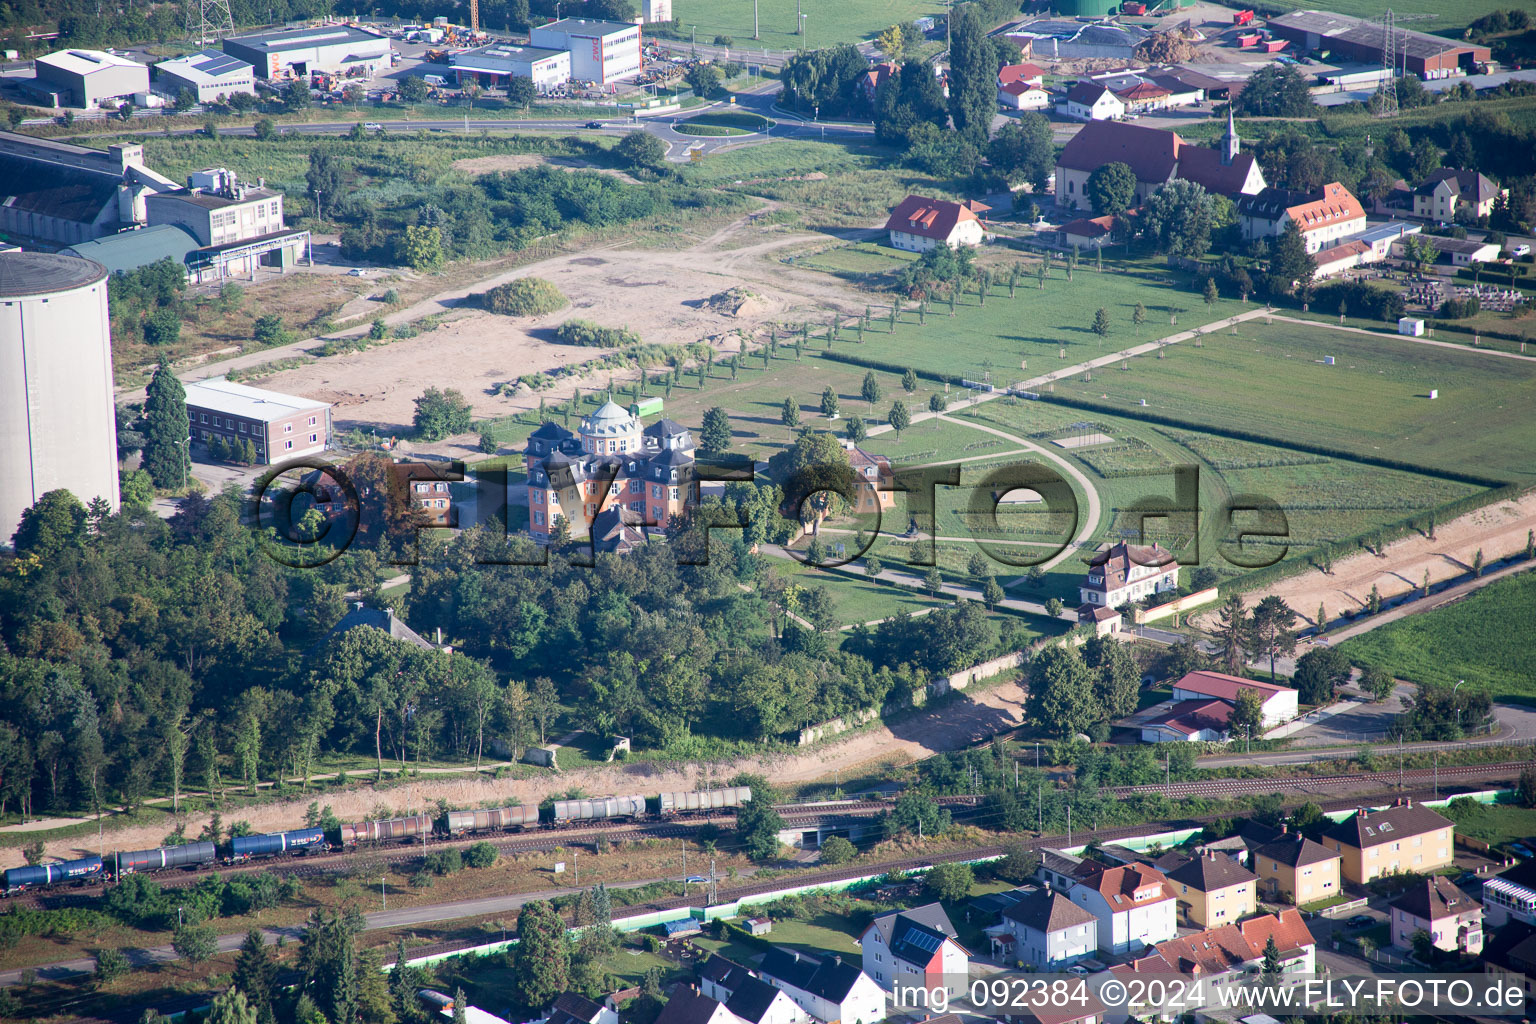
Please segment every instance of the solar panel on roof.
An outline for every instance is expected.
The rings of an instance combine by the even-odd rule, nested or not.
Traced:
[[[930,953],[936,951],[941,943],[940,937],[917,929],[910,929],[904,937],[904,941]]]
[[[203,55],[203,59],[193,63],[192,67],[201,72],[213,76],[221,75],[245,66],[245,62],[226,54],[218,53],[208,53]]]

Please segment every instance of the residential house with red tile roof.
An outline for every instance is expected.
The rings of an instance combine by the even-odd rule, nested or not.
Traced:
[[[1234,122],[1230,120],[1219,149],[1200,147],[1185,141],[1175,132],[1116,121],[1090,121],[1067,143],[1057,161],[1055,181],[1055,204],[1065,208],[1089,205],[1084,191],[1088,177],[1101,166],[1118,161],[1130,166],[1137,180],[1136,199],[1138,203],[1172,180],[1194,180],[1209,191],[1229,196],[1258,194],[1266,186],[1262,171],[1253,155],[1242,153]]]
[[[1098,921],[1097,937],[1099,949],[1111,953],[1135,952],[1173,937],[1177,929],[1176,916],[1177,896],[1166,877],[1156,869],[1138,862],[1110,869],[1094,862],[1084,861],[1081,869],[1083,873],[1069,891],[1070,900],[1094,914]]]
[[[1239,692],[1246,689],[1260,692],[1263,709],[1263,727],[1268,728],[1296,717],[1298,710],[1298,694],[1296,690],[1271,683],[1211,671],[1201,670],[1186,674],[1172,685],[1172,696],[1175,701],[1219,699],[1235,703]]]
[[[1141,721],[1141,738],[1143,742],[1225,742],[1229,737],[1229,722],[1234,706],[1228,701],[1217,699],[1178,701],[1163,714]]]
[[[1029,85],[1038,87],[1043,85],[1044,70],[1031,63],[1024,63],[1004,65],[998,70],[997,81],[1000,87],[1016,82],[1022,82]]]
[[[1116,223],[1116,217],[1112,215],[1078,218],[1061,225],[1056,232],[1058,245],[1069,247],[1075,246],[1081,249],[1096,248],[1109,243]]]
[[[1483,945],[1482,906],[1444,876],[1434,875],[1413,885],[1390,902],[1392,945],[1412,950],[1414,936],[1421,931],[1427,934],[1435,948],[1449,952],[1471,955],[1481,952]]]
[[[1051,102],[1050,95],[1042,86],[1023,81],[1013,81],[998,87],[997,102],[1002,107],[1018,110],[1043,110],[1048,108]]]
[[[1157,946],[1157,954],[1177,973],[1220,983],[1229,976],[1253,972],[1262,965],[1265,949],[1272,936],[1280,955],[1283,974],[1312,974],[1315,968],[1315,940],[1307,928],[1298,910],[1292,908],[1273,914],[1257,916],[1237,924],[1227,924],[1173,939]]]
[[[1116,95],[1124,105],[1127,113],[1142,113],[1163,108],[1172,94],[1171,90],[1147,81],[1142,81],[1128,88],[1116,91]]]
[[[885,225],[892,246],[908,251],[923,252],[942,244],[957,247],[961,245],[981,245],[986,231],[977,215],[961,203],[912,195],[908,195],[893,211]]]
[[[1238,200],[1239,225],[1245,239],[1277,238],[1292,222],[1298,227],[1309,253],[1317,253],[1366,230],[1366,213],[1359,200],[1341,183],[1331,182],[1316,190],[1304,191],[1270,188]]]
[[[858,85],[866,101],[872,104],[880,86],[899,72],[899,68],[895,63],[889,62],[872,65],[858,80]]]
[[[1109,607],[1120,607],[1129,602],[1154,594],[1177,589],[1177,568],[1173,554],[1156,543],[1147,547],[1120,542],[1096,554],[1090,564],[1084,583],[1079,585],[1081,604]]]

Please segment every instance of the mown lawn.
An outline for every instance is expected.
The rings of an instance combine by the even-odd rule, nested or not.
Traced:
[[[733,42],[732,59],[750,61],[761,48],[778,50],[817,49],[846,42],[853,43],[868,39],[890,24],[943,13],[943,4],[927,0],[848,0],[832,5],[807,3],[800,7],[792,0],[763,0],[759,3],[721,3],[716,0],[677,0],[672,11],[685,30],[696,25],[699,43],[712,42],[717,34],[729,35]],[[796,10],[804,10],[805,35],[796,35]],[[754,9],[757,14],[760,39],[753,39]]]
[[[1428,467],[1516,479],[1536,477],[1529,451],[1536,423],[1536,363],[1291,323],[1266,324],[1256,319],[1239,326],[1234,336],[1225,330],[1206,336],[1200,349],[1184,343],[1173,347],[1163,360],[1140,358],[1128,373],[1104,372],[1057,390],[1059,394],[1122,405],[1133,418],[1145,399],[1148,412],[1196,423],[1240,428],[1260,434]]]
[[[1536,703],[1536,649],[1527,642],[1531,623],[1536,620],[1536,573],[1526,572],[1493,583],[1456,604],[1398,620],[1344,642],[1340,647],[1356,664],[1375,666],[1409,681],[1448,684],[1464,678],[1469,686],[1486,686],[1495,700],[1519,698]]]

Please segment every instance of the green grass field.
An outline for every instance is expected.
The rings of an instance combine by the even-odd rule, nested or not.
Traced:
[[[1511,638],[1527,636],[1530,622],[1536,621],[1536,574],[1525,572],[1494,583],[1463,600],[1443,608],[1399,620],[1343,642],[1340,646],[1356,664],[1376,666],[1408,681],[1452,684],[1464,678],[1469,686],[1486,686],[1495,699],[1523,698],[1525,702],[1536,702],[1536,651],[1527,643],[1511,642]]]
[[[1514,841],[1526,841],[1536,833],[1536,810],[1508,804],[1486,805],[1468,800],[1451,802],[1442,812],[1456,822],[1456,831],[1491,844],[1497,844]]]
[[[956,317],[949,317],[947,303],[930,306],[925,325],[903,322],[894,335],[876,334],[862,346],[837,345],[836,351],[946,376],[1009,383],[1145,341],[1227,317],[1249,308],[1232,299],[1223,299],[1208,308],[1184,275],[1139,263],[1118,264],[1113,261],[1100,273],[1088,261],[1080,265],[1068,282],[1065,267],[1057,262],[1041,290],[1031,275],[1019,278],[1015,298],[1009,299],[1006,284],[994,285],[983,306],[973,290],[959,300]],[[1112,324],[1110,335],[1101,339],[1090,330],[1096,308],[1107,308]],[[1148,319],[1137,334],[1131,315],[1138,301],[1146,307]],[[1177,326],[1169,324],[1176,312]]]
[[[815,49],[846,42],[858,42],[869,38],[895,22],[910,20],[920,16],[942,14],[943,4],[927,0],[845,0],[832,6],[805,0],[799,5],[793,0],[736,0],[724,3],[713,0],[677,0],[672,11],[686,33],[696,25],[698,42],[706,44],[722,33],[733,38],[733,59],[750,60],[754,50]],[[796,10],[805,14],[805,35],[796,35]],[[754,8],[757,12],[760,39],[753,40]]]
[[[1163,360],[1139,358],[1128,373],[1097,373],[1092,382],[1060,387],[1056,393],[1124,405],[1133,417],[1144,398],[1149,412],[1202,424],[1238,426],[1247,431],[1440,469],[1519,480],[1536,478],[1529,447],[1536,430],[1536,363],[1289,323],[1266,324],[1256,320],[1240,325],[1235,336],[1224,331],[1207,336],[1199,350],[1185,343],[1174,347]],[[1336,366],[1323,366],[1324,356],[1335,356]],[[1437,400],[1427,398],[1431,388],[1439,391]]]

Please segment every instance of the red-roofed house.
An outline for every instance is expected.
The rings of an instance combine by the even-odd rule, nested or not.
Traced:
[[[1263,703],[1263,726],[1267,728],[1296,717],[1298,710],[1298,695],[1296,690],[1270,683],[1203,670],[1188,673],[1172,685],[1172,697],[1176,701],[1217,699],[1235,703],[1239,691],[1246,689],[1259,691]]]
[[[1166,106],[1173,91],[1152,83],[1143,81],[1129,88],[1121,90],[1116,93],[1128,112],[1138,113],[1160,109]]]
[[[1110,869],[1086,860],[1083,865],[1084,875],[1078,879],[1069,892],[1072,901],[1093,913],[1098,920],[1098,948],[1109,953],[1135,952],[1173,937],[1177,931],[1176,914],[1177,896],[1167,878],[1155,868],[1137,862]]]
[[[1206,980],[1231,974],[1251,973],[1262,964],[1264,949],[1270,937],[1275,938],[1284,974],[1311,975],[1315,969],[1315,941],[1296,909],[1292,908],[1275,915],[1269,914],[1252,918],[1239,924],[1227,924],[1173,939],[1158,945],[1157,952],[1176,973],[1190,975]]]
[[[858,84],[866,102],[873,103],[876,94],[880,86],[891,77],[897,74],[899,70],[898,65],[888,62],[874,65],[860,77]]]
[[[1233,708],[1232,703],[1219,699],[1179,701],[1164,714],[1142,721],[1141,737],[1144,742],[1168,742],[1189,741],[1222,742],[1228,740],[1228,724]]]
[[[985,232],[979,218],[961,203],[909,195],[894,209],[885,226],[893,247],[921,253],[942,244],[953,246],[982,244]]]
[[[1316,253],[1366,229],[1366,213],[1359,200],[1341,183],[1332,182],[1314,191],[1305,192],[1273,188],[1240,199],[1238,203],[1239,222],[1244,238],[1251,239],[1275,237],[1283,233],[1288,223],[1295,223],[1302,234],[1309,252]]]
[[[1121,542],[1094,556],[1084,582],[1080,587],[1080,599],[1083,604],[1116,607],[1149,595],[1177,588],[1177,568],[1172,553],[1155,543],[1151,546],[1133,545]]]
[[[1057,241],[1059,245],[1084,249],[1100,247],[1109,243],[1115,224],[1115,216],[1110,215],[1101,217],[1085,218],[1078,218],[1061,225],[1057,230]]]
[[[1050,104],[1050,95],[1043,87],[1022,81],[1014,81],[1000,86],[997,95],[997,101],[1000,106],[1011,109],[1024,110],[1046,110]]]
[[[1129,165],[1137,178],[1136,197],[1137,202],[1174,179],[1193,180],[1210,191],[1226,195],[1253,195],[1264,189],[1265,183],[1261,169],[1252,154],[1242,154],[1234,122],[1230,120],[1219,149],[1209,149],[1186,142],[1175,132],[1116,121],[1090,121],[1067,143],[1057,161],[1055,202],[1059,206],[1087,205],[1085,188],[1088,177],[1098,168],[1114,161]]]
[[[1372,262],[1373,248],[1369,243],[1359,240],[1349,240],[1319,251],[1314,257],[1316,266],[1316,278],[1324,278],[1337,275],[1368,262]]]
[[[1038,87],[1043,85],[1044,70],[1031,63],[1005,65],[999,69],[997,79],[999,87],[1015,82],[1019,82]]]

